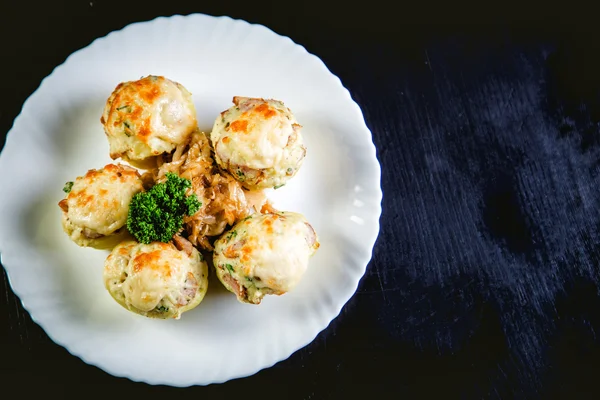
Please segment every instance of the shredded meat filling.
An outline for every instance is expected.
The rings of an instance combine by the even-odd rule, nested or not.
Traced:
[[[225,274],[224,276],[223,274],[223,279],[226,283],[230,285],[231,287],[240,298],[247,298],[247,293],[246,288],[238,283],[231,275],[227,274]]]
[[[175,246],[176,246],[178,250],[183,251],[189,256],[191,256],[193,252],[193,246],[188,240],[184,238],[179,235],[175,235],[173,238],[173,242]]]
[[[196,131],[191,136],[188,142],[177,147],[171,156],[157,157],[157,166],[146,174],[143,178],[158,183],[166,180],[166,173],[171,172],[189,180],[193,183],[189,193],[195,193],[202,204],[200,210],[195,214],[184,219],[185,228],[188,234],[188,240],[193,245],[210,251],[214,249],[208,238],[222,234],[228,225],[232,225],[254,212],[260,212],[265,200],[263,193],[248,192],[242,189],[242,185],[229,174],[219,169],[214,160],[208,137],[200,131]]]
[[[182,291],[182,295],[179,300],[179,305],[186,305],[195,297],[198,290],[199,286],[197,281],[191,272],[188,272],[185,284],[187,284]]]

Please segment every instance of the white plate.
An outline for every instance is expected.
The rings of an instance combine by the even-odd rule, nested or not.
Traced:
[[[180,386],[211,384],[249,375],[286,358],[309,342],[334,319],[355,291],[369,261],[379,228],[378,222],[381,210],[380,169],[372,139],[360,110],[338,78],[331,74],[320,60],[300,46],[266,28],[230,18],[196,14],[136,23],[102,38],[73,54],[51,73],[25,103],[8,136],[0,161],[0,248],[11,286],[35,321],[59,344],[81,359],[112,374],[147,383]],[[282,99],[292,110],[301,124],[308,151],[304,166],[291,182],[271,195],[277,208],[304,213],[321,237],[321,248],[312,259],[307,273],[296,290],[280,297],[267,297],[259,307],[240,303],[212,279],[204,302],[177,321],[150,320],[128,312],[113,301],[102,285],[102,268],[107,252],[77,247],[61,230],[59,203],[64,182],[109,162],[108,145],[99,120],[104,102],[118,82],[137,79],[148,74],[164,75],[183,84],[192,92],[201,128],[209,132],[217,115],[230,106],[233,95]]]

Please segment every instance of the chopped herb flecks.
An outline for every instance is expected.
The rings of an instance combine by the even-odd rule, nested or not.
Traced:
[[[68,182],[66,182],[62,190],[66,193],[70,193],[74,184],[74,182],[70,181]]]
[[[245,182],[245,175],[243,171],[239,170],[237,170],[236,173],[239,181],[243,182],[244,180]]]

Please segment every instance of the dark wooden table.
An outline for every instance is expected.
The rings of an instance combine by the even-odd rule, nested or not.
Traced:
[[[349,3],[248,1],[240,2],[169,1],[157,6],[137,1],[7,2],[0,3],[1,61],[0,146],[24,102],[44,78],[72,52],[89,44],[92,40],[131,23],[165,15],[196,12],[230,16],[265,25],[305,46],[338,75],[361,107],[374,138],[382,168],[383,210],[380,234],[372,261],[358,291],[336,319],[314,342],[278,364],[251,377],[222,384],[183,390],[150,386],[116,378],[86,364],[49,340],[21,306],[0,267],[0,381],[3,394],[19,393],[19,397],[56,394],[66,397],[95,395],[194,396],[201,398],[251,398],[255,395],[288,399],[399,398],[599,398],[600,346],[596,333],[600,328],[599,264],[600,238],[600,63],[597,24],[585,18],[585,10],[576,18],[524,6],[477,13],[471,7],[402,4],[400,11],[375,0],[353,7]]]

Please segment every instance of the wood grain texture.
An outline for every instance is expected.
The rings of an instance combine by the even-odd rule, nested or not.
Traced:
[[[266,25],[315,52],[342,81],[362,108],[375,142],[382,167],[383,209],[381,230],[372,261],[358,291],[339,316],[313,343],[275,366],[250,378],[184,391],[205,398],[259,397],[247,388],[266,388],[280,397],[292,399],[396,398],[598,398],[597,373],[600,369],[600,347],[596,332],[600,329],[599,254],[600,64],[595,24],[561,15],[559,25],[542,10],[507,9],[501,14],[475,16],[464,9],[430,11],[430,6],[398,14],[378,3],[355,9],[320,3],[297,3],[293,12],[270,5],[258,9],[255,3],[201,4],[197,2],[170,2],[159,7],[141,7],[135,2],[79,1],[41,3],[35,7],[4,2],[0,6],[0,39],[9,62],[0,64],[4,76],[0,112],[0,132],[5,135],[26,98],[46,75],[75,50],[127,23],[175,13],[201,12],[227,15]],[[69,395],[91,390],[100,394],[127,393],[158,398],[180,394],[181,390],[139,384],[113,377],[80,361],[52,342],[21,307],[2,270],[0,301],[0,333],[3,344],[0,383],[33,392]]]

